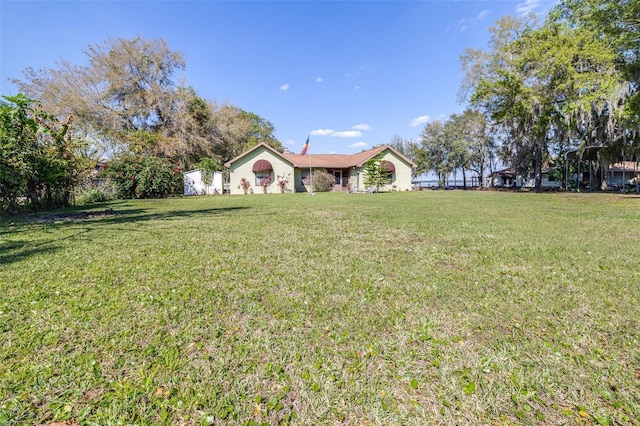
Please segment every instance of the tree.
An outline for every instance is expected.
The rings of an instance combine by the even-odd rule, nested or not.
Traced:
[[[277,149],[283,148],[275,137],[272,123],[256,114],[230,105],[220,105],[202,99],[192,87],[178,85],[175,81],[176,74],[185,68],[183,53],[170,49],[163,39],[143,39],[138,37],[132,40],[120,38],[89,46],[85,52],[89,65],[81,66],[62,61],[57,67],[38,70],[27,68],[24,72],[24,80],[11,79],[25,94],[42,100],[43,108],[59,117],[73,116],[77,126],[74,130],[81,133],[96,145],[95,154],[105,157],[115,157],[129,153],[169,158],[185,167],[191,167],[204,158],[211,158],[223,163],[257,143],[264,142]]]
[[[17,212],[22,207],[35,208],[64,206],[70,203],[71,191],[78,175],[78,161],[74,152],[74,144],[68,133],[70,120],[60,123],[52,116],[39,109],[37,102],[20,94],[12,97],[4,97],[5,102],[0,103],[0,212]],[[24,207],[19,201],[22,197],[26,200]]]
[[[421,135],[420,146],[417,157],[419,167],[426,171],[432,171],[437,175],[441,187],[444,186],[446,177],[454,170],[454,163],[451,154],[452,149],[451,144],[451,139],[446,137],[445,128],[445,124],[441,121],[437,120],[426,124]]]
[[[418,157],[419,143],[411,139],[405,139],[397,135],[395,135],[391,140],[389,144],[391,146],[406,157],[416,164],[418,164]],[[414,177],[421,174],[425,172],[424,170],[419,167],[412,170],[413,175]]]
[[[483,187],[483,178],[487,169],[491,167],[491,159],[495,156],[496,143],[486,116],[478,110],[474,109],[467,109],[460,115],[453,115],[448,122],[459,139],[461,163],[461,166],[476,173],[479,178],[479,186]]]
[[[271,122],[254,113],[248,112],[234,106],[225,104],[218,106],[211,104],[212,114],[211,124],[213,149],[222,163],[234,158],[255,145],[262,142],[280,151],[283,150],[282,144],[274,137],[273,133],[275,129]]]
[[[549,151],[549,143],[559,141],[552,136],[564,134],[560,129],[572,121],[582,123],[578,118],[596,105],[603,105],[610,110],[613,106],[607,102],[620,87],[614,71],[611,51],[591,32],[585,29],[577,30],[561,24],[548,23],[538,28],[533,28],[525,22],[520,22],[521,31],[513,31],[519,27],[510,20],[500,20],[493,36],[508,34],[507,40],[493,40],[494,51],[466,61],[467,71],[479,70],[481,76],[473,78],[474,88],[471,103],[486,112],[493,122],[507,130],[510,145],[506,151],[511,153],[510,163],[523,174],[533,165],[536,190],[541,186],[541,169]]]
[[[616,54],[616,66],[628,83],[627,89],[624,94],[626,119],[632,122],[636,126],[640,125],[640,3],[635,0],[563,0],[551,13],[550,18],[552,22],[564,22],[575,28],[587,28],[601,40]]]
[[[593,34],[615,54],[615,67],[621,79],[621,88],[605,102],[595,105],[593,109],[584,111],[579,119],[575,120],[573,132],[580,133],[593,145],[608,145],[599,153],[616,158],[622,153],[630,156],[640,151],[640,2],[633,0],[564,0],[551,12],[550,21],[565,24],[576,30],[587,30]]]
[[[125,136],[132,132],[143,131],[160,134],[173,124],[174,117],[173,112],[176,102],[174,76],[177,71],[184,69],[185,63],[182,53],[170,50],[163,39],[145,40],[139,37],[132,40],[121,38],[107,41],[101,45],[90,45],[85,52],[89,62],[88,66],[73,65],[65,61],[61,62],[58,68],[35,70],[28,67],[24,72],[25,80],[11,79],[25,95],[41,100],[43,108],[58,117],[70,115],[83,126],[86,132],[117,145],[128,140]]]
[[[369,188],[373,187],[377,193],[379,188],[389,182],[389,173],[387,167],[387,162],[379,156],[377,156],[363,163],[364,183]]]
[[[213,182],[215,172],[222,170],[221,164],[217,160],[212,158],[204,157],[199,161],[196,165],[201,172],[201,177],[202,183],[206,186],[210,186]]]

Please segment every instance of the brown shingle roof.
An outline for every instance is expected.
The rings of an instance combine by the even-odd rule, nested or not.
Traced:
[[[225,167],[229,167],[232,163],[261,146],[263,146],[277,155],[292,163],[295,168],[307,168],[311,167],[320,168],[341,168],[360,167],[367,161],[387,149],[393,152],[408,163],[412,168],[417,166],[409,160],[391,146],[385,145],[354,154],[305,154],[305,155],[286,153],[280,153],[271,147],[262,142],[244,153],[225,163]]]
[[[301,168],[313,167],[320,168],[339,168],[360,167],[368,160],[374,157],[383,151],[387,149],[391,150],[402,158],[413,167],[416,165],[407,159],[390,146],[385,145],[354,154],[308,154],[304,155],[294,154],[282,154],[293,163],[294,167]]]

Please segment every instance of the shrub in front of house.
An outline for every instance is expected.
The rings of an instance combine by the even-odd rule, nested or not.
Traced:
[[[327,192],[332,191],[335,183],[335,177],[331,174],[327,172],[323,171],[318,171],[314,170],[312,175],[313,185],[313,192]]]
[[[183,177],[181,168],[167,159],[152,156],[136,155],[127,155],[119,159],[110,162],[103,172],[101,177],[112,179],[116,186],[118,198],[162,198],[183,193]]]
[[[251,185],[250,181],[246,178],[243,177],[240,182],[240,184],[238,187],[238,189],[243,189],[243,191],[245,195],[249,192]]]
[[[281,177],[279,174],[276,178],[276,181],[279,189],[281,193],[285,193],[288,189],[288,185],[290,181],[290,174],[284,175],[284,173]]]
[[[264,195],[268,193],[268,189],[271,184],[272,180],[270,176],[266,176],[260,179],[260,186],[262,187]]]

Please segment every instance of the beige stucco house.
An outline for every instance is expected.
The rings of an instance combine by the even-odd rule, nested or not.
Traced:
[[[263,178],[270,178],[271,183],[267,187],[267,193],[277,193],[281,192],[278,182],[283,177],[289,181],[286,188],[286,192],[308,192],[310,188],[308,179],[311,170],[323,170],[335,176],[334,190],[340,191],[365,189],[363,166],[366,161],[376,157],[382,159],[389,172],[389,181],[381,190],[390,191],[394,190],[402,191],[411,189],[412,169],[417,166],[392,147],[387,145],[354,154],[304,154],[281,153],[265,144],[261,143],[226,163],[229,173],[229,193],[234,194],[244,194],[241,182],[244,178],[249,185],[248,192],[259,194],[264,192],[260,183]]]

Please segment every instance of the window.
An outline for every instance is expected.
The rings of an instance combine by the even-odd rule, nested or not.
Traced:
[[[385,183],[392,184],[393,182],[394,174],[395,170],[395,166],[392,162],[384,160],[383,161],[381,165],[386,171],[387,172],[386,177],[387,182]]]
[[[269,172],[264,171],[262,172],[256,172],[255,175],[255,186],[259,187],[260,186],[261,186],[262,179],[269,179],[267,180],[271,181],[271,176]]]
[[[392,171],[388,172],[387,171],[386,179],[388,184],[392,184],[393,182],[393,178],[394,172]]]
[[[258,159],[253,165],[252,170],[255,174],[255,186],[261,186],[262,179],[268,179],[270,184],[272,180],[271,175],[273,168],[270,162],[264,159]]]
[[[302,170],[301,173],[301,181],[302,185],[310,185],[310,178],[309,180],[310,175],[310,171],[308,170]]]

